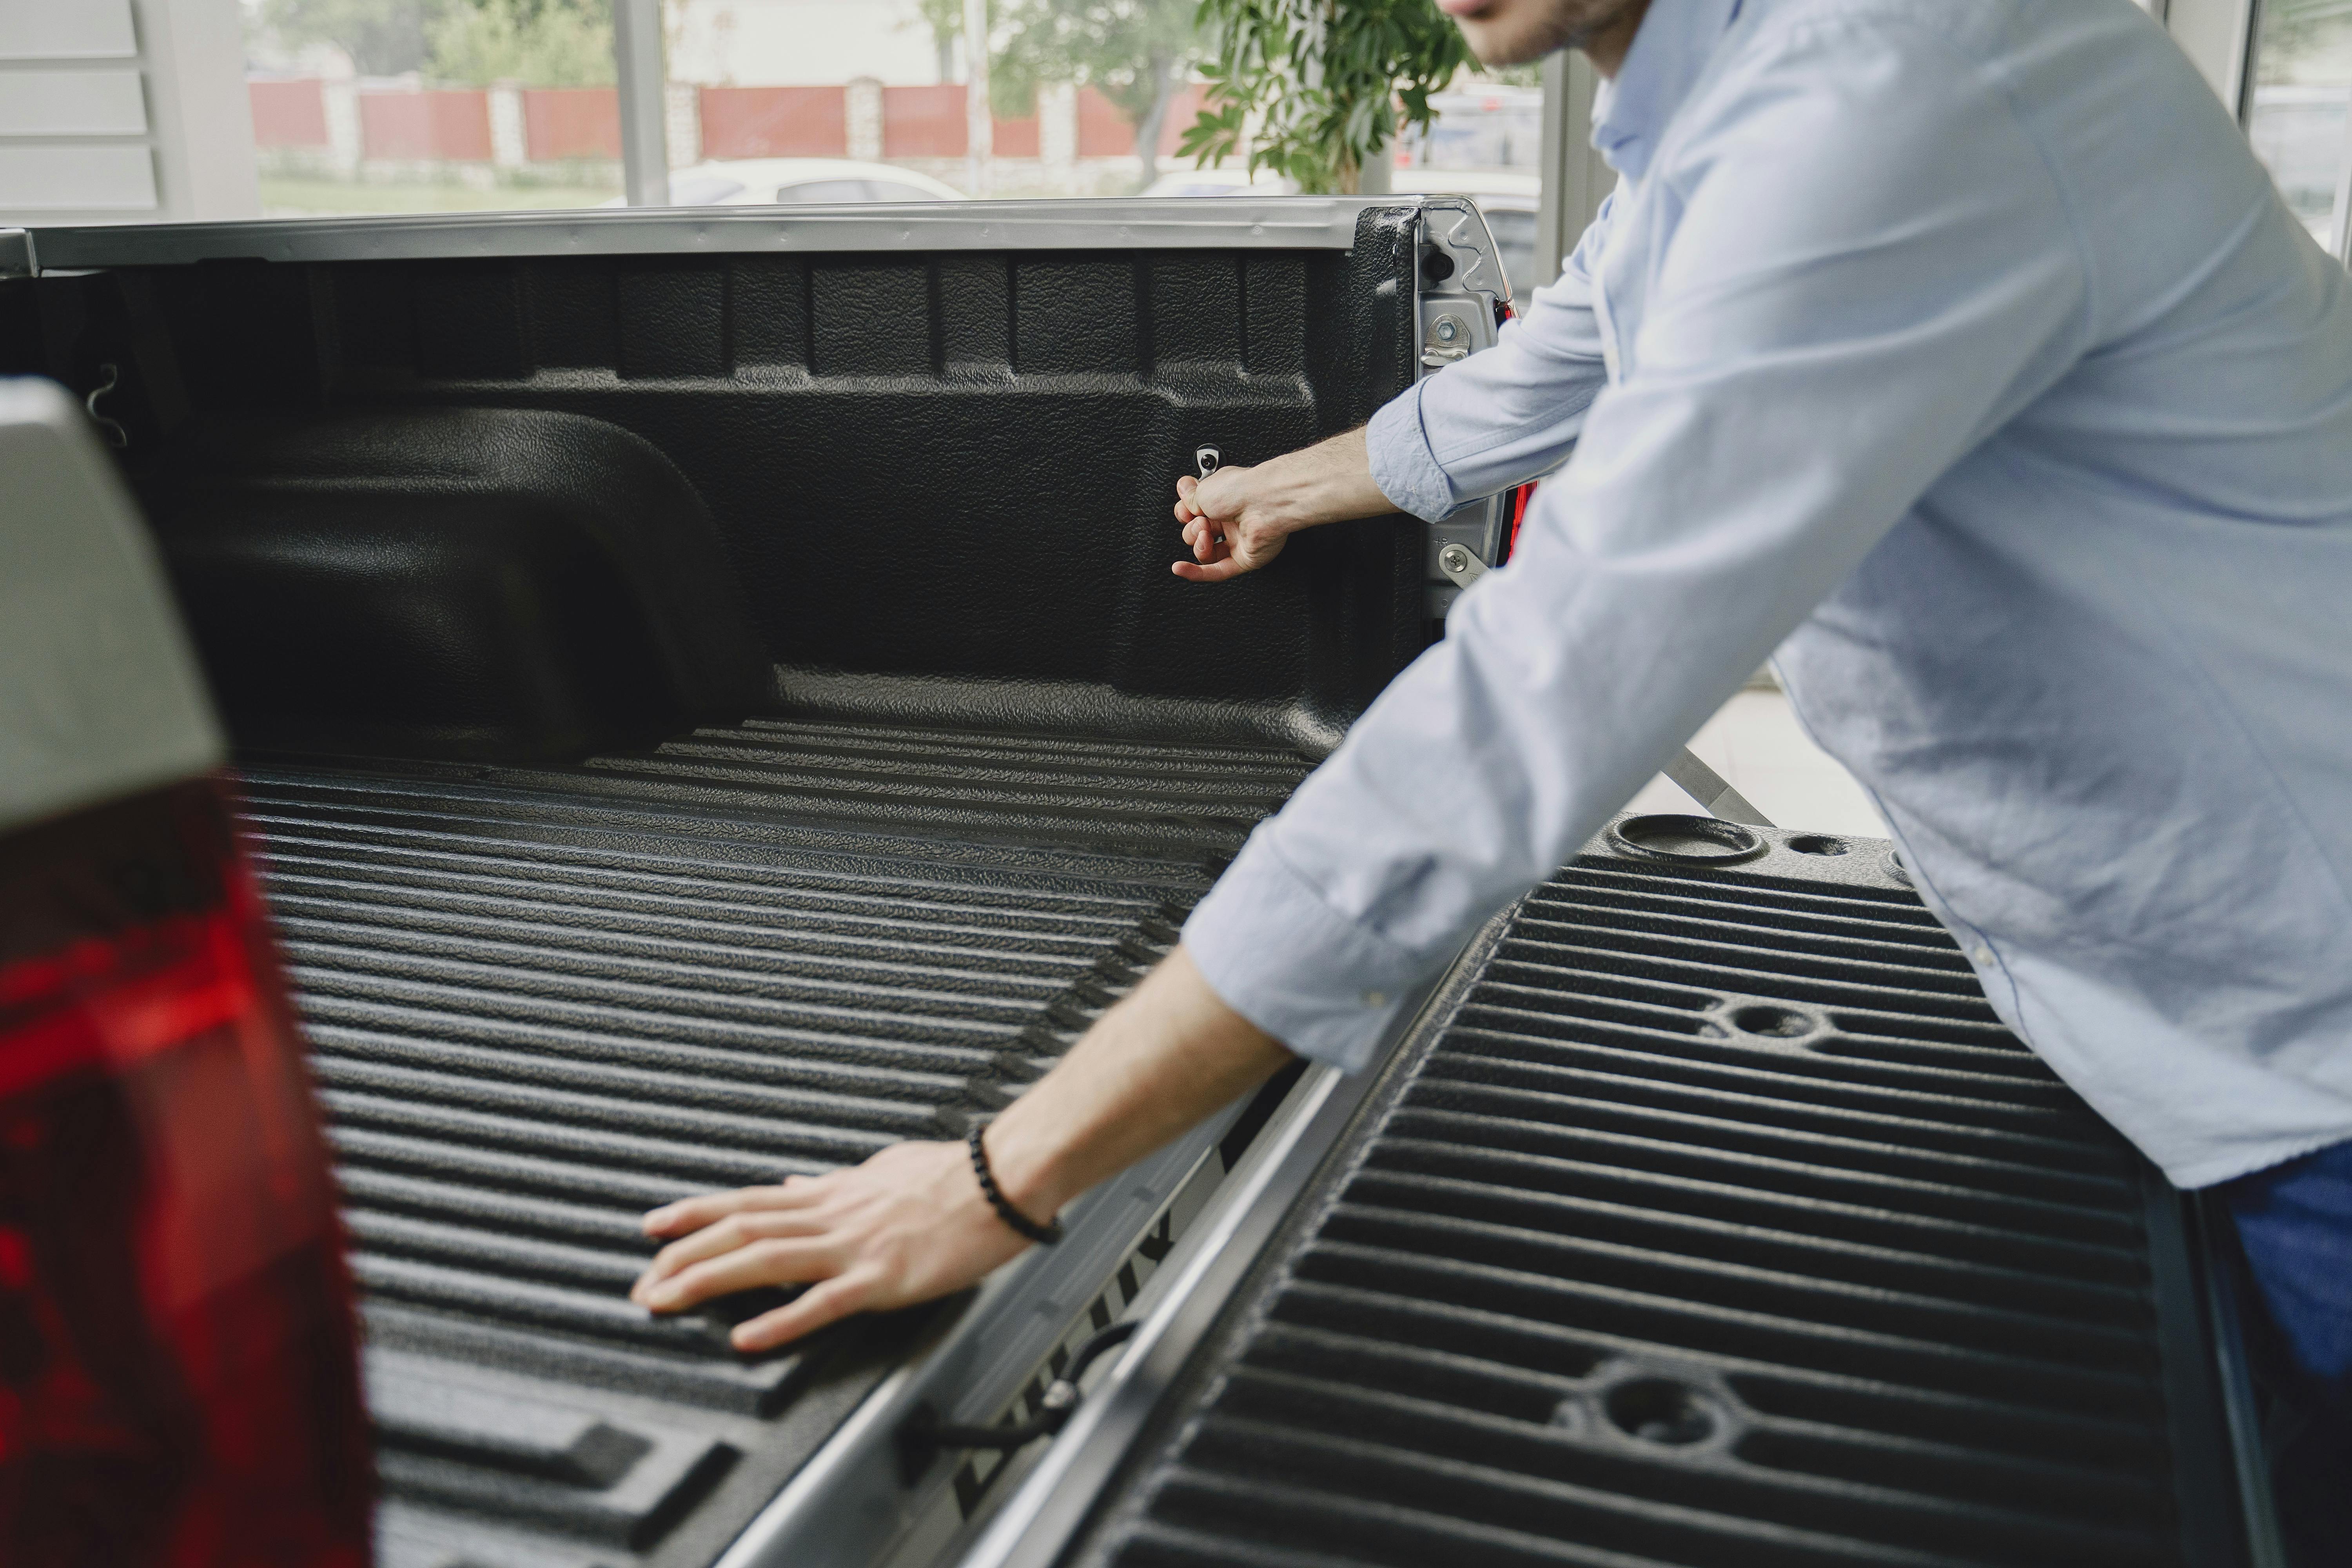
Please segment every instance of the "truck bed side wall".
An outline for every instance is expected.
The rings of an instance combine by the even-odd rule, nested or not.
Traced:
[[[1171,485],[1202,443],[1252,463],[1360,422],[1412,374],[1412,213],[1367,209],[1352,251],[1134,250],[536,258],[300,264],[218,260],[0,284],[0,369],[53,374],[79,393],[116,381],[99,406],[127,432],[127,461],[155,521],[239,739],[272,748],[493,757],[563,755],[649,740],[698,721],[805,700],[873,710],[970,704],[998,722],[1274,737],[1322,752],[1422,643],[1417,533],[1387,521],[1304,535],[1271,570],[1212,591],[1178,581]]]

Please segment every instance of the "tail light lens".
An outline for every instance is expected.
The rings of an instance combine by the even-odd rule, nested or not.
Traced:
[[[1517,543],[1528,509],[1538,487],[1538,481],[1531,481],[1514,488],[1509,493],[1510,499],[1508,505],[1509,524],[1500,563],[1509,560],[1516,552]]]
[[[0,839],[0,1558],[13,1567],[367,1564],[373,1487],[347,1280],[323,1144],[257,891],[237,850],[221,786],[200,780],[78,814]]]

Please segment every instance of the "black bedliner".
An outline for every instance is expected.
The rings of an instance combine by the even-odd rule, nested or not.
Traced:
[[[126,473],[148,512],[237,752],[348,1199],[395,1568],[552,1568],[710,1563],[896,1360],[920,1322],[832,1335],[832,1348],[745,1360],[712,1321],[650,1322],[622,1294],[647,1254],[636,1215],[681,1194],[829,1168],[908,1136],[954,1136],[1033,1080],[1160,953],[1217,868],[1427,639],[1421,528],[1398,520],[1304,541],[1272,569],[1211,595],[1175,580],[1171,488],[1202,443],[1250,462],[1357,424],[1415,374],[1416,203],[1359,208],[1348,248],[1322,226],[1292,248],[1223,218],[1238,243],[1141,249],[1120,213],[1030,249],[1014,222],[985,250],[956,211],[912,216],[866,252],[831,247],[826,215],[753,216],[761,241],[705,253],[683,216],[629,254],[551,232],[496,255],[403,254],[398,222],[317,259],[195,229],[191,248],[0,283],[0,368],[109,392]]]
[[[1998,1024],[1960,953],[1901,881],[1885,844],[1770,833],[1771,852],[1744,868],[1698,870],[1591,852],[1531,895],[1457,977],[1191,1362],[1065,1563],[1092,1568],[1483,1563],[1962,1567],[2242,1563],[2245,1537],[2179,1194]]]
[[[392,1563],[694,1563],[713,1558],[903,1349],[919,1319],[835,1335],[812,1352],[737,1357],[719,1320],[648,1321],[623,1294],[651,1249],[635,1227],[643,1209],[688,1193],[829,1169],[906,1137],[954,1136],[1029,1083],[1168,947],[1216,860],[1306,772],[1304,758],[1272,747],[1099,742],[777,720],[698,732],[651,752],[557,767],[257,768],[245,787],[331,1127],[365,1309]],[[944,823],[961,838],[910,837]]]

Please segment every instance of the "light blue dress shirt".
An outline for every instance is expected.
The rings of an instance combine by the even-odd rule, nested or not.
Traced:
[[[1396,503],[1428,519],[1574,457],[1540,491],[1513,560],[1462,596],[1444,640],[1399,678],[1279,816],[1262,827],[1185,927],[1193,957],[1227,1001],[1305,1056],[1362,1068],[1405,994],[1447,962],[1477,924],[1569,858],[1770,654],[1809,731],[1874,793],[1932,910],[1958,938],[2004,1021],[2184,1187],[2210,1184],[2352,1135],[2352,286],[2284,207],[2238,129],[2163,32],[2126,0],[1656,0],[1597,117],[1595,142],[1623,180],[1570,263],[1493,349],[1446,369],[1380,411],[1369,433],[1375,479]]]

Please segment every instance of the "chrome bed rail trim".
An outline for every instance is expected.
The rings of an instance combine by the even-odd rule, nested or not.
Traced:
[[[1318,1066],[1290,1098],[1296,1109],[1283,1123],[1269,1128],[1239,1172],[1214,1223],[1196,1228],[1171,1266],[1171,1283],[1125,1352],[961,1561],[962,1568],[1025,1568],[1052,1563],[1128,1451],[1161,1395],[1352,1116],[1377,1073],[1349,1076]]]
[[[1353,246],[1359,214],[1369,207],[1417,207],[1425,197],[1406,195],[1359,197],[1119,198],[796,206],[611,209],[39,228],[32,236],[42,270],[174,264],[226,258],[308,262],[609,255],[869,252],[961,250],[1266,248],[1347,250]]]
[[[1304,1077],[1228,1179],[1208,1213],[1178,1245],[1144,1294],[1148,1313],[1134,1339],[964,1554],[958,1568],[1047,1568],[1059,1557],[1192,1352],[1350,1124],[1367,1096],[1385,1079],[1403,1043],[1418,1037],[1456,1001],[1455,979],[1482,960],[1517,905],[1482,928],[1454,961],[1416,991],[1370,1067],[1350,1076],[1319,1065]]]
[[[959,1316],[915,1359],[890,1374],[749,1525],[714,1568],[780,1568],[783,1564],[866,1563],[881,1556],[950,1483],[955,1463],[944,1456],[912,1487],[902,1476],[897,1432],[919,1406],[929,1404],[952,1421],[981,1421],[1007,1404],[1097,1291],[1164,1205],[1176,1194],[1246,1106],[1245,1098],[1077,1201],[1066,1219],[1066,1238],[1055,1247],[1032,1248],[989,1278]]]

